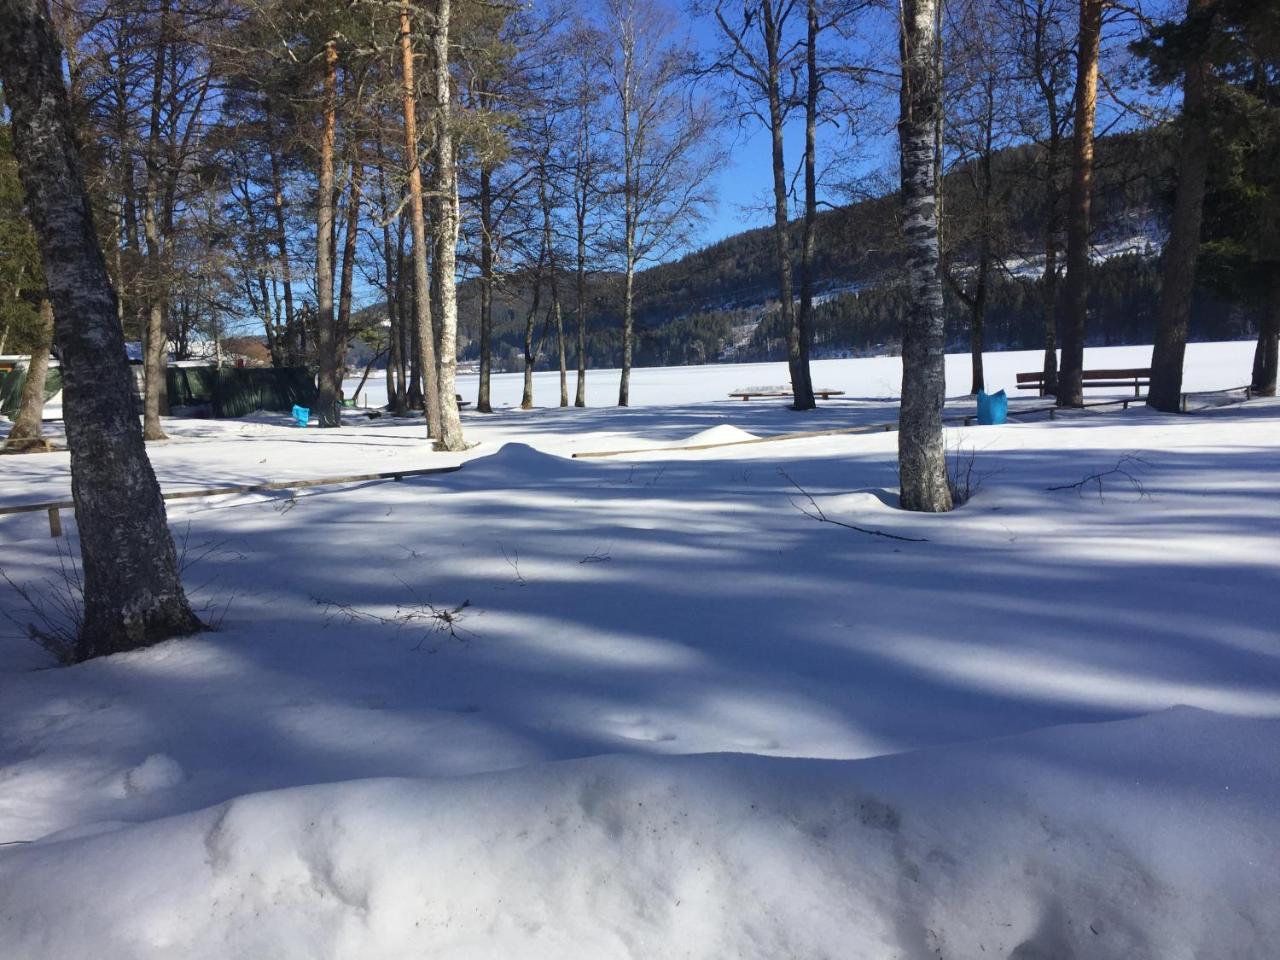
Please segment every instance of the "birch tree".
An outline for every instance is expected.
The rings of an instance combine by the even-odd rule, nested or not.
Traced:
[[[1041,309],[1043,336],[1042,372],[1045,392],[1056,396],[1058,380],[1057,329],[1061,234],[1063,218],[1065,146],[1072,118],[1069,103],[1074,34],[1068,13],[1070,0],[999,0],[999,11],[1007,26],[1013,58],[1021,82],[1030,88],[1035,106],[1022,115],[1022,132],[1037,148],[1037,172],[1043,185],[1044,221],[1042,232],[1044,264],[1041,276]]]
[[[618,243],[623,270],[622,358],[618,406],[629,406],[635,320],[635,275],[639,264],[662,258],[688,241],[688,228],[699,219],[710,199],[706,182],[713,164],[708,141],[712,123],[707,104],[687,95],[690,58],[688,49],[674,37],[674,15],[657,0],[609,0],[609,18],[614,41],[606,62],[616,109],[615,133],[621,170],[618,193],[623,215]]]
[[[942,118],[942,91],[938,29],[940,0],[901,0],[902,85],[899,130],[903,225],[910,295],[903,326],[902,363],[903,370],[899,432],[900,505],[907,510],[944,513],[953,507],[947,476],[941,414],[945,399],[945,338],[938,221],[939,156],[937,134]]]
[[[457,338],[456,254],[458,238],[458,208],[457,159],[454,143],[449,43],[451,20],[451,0],[436,0],[432,35],[435,111],[434,124],[435,158],[434,197],[436,213],[434,228],[436,232],[435,287],[439,301],[440,336],[435,377],[440,423],[435,449],[454,452],[466,449],[455,395]]]

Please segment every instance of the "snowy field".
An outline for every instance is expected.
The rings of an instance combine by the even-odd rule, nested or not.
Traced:
[[[811,958],[1275,958],[1280,934],[1280,402],[1200,400],[1186,417],[1107,409],[947,430],[948,447],[973,460],[979,492],[953,514],[922,516],[895,509],[895,433],[844,434],[692,450],[691,445],[894,420],[898,360],[819,361],[814,383],[848,393],[801,415],[777,401],[727,401],[729,389],[787,382],[783,365],[635,370],[632,410],[610,408],[617,380],[593,374],[587,410],[556,410],[557,378],[538,375],[536,411],[466,412],[467,454],[431,454],[418,421],[352,419],[343,431],[296,430],[275,414],[230,421],[169,420],[171,440],[148,448],[165,489],[464,464],[460,471],[410,480],[171,502],[168,514],[191,563],[186,580],[216,631],[69,669],[55,669],[29,640],[0,639],[0,958],[16,958]],[[60,551],[74,550],[74,520],[63,516],[71,541],[50,539],[44,515],[0,516],[0,565],[16,583],[60,582]],[[0,505],[67,496],[66,453],[0,458]],[[1221,391],[1247,381],[1251,343],[1191,345],[1186,388]],[[987,356],[992,390],[1039,363],[1026,353]],[[1147,365],[1149,347],[1088,351],[1086,367]],[[495,377],[495,404],[519,404],[520,377]],[[431,609],[462,609],[455,636],[425,617]],[[19,620],[29,616],[15,590],[0,582],[0,606]],[[806,493],[828,518],[906,539],[872,536],[814,519]],[[948,363],[953,394],[967,388],[967,356]],[[573,452],[643,450],[620,457],[571,459]],[[1102,484],[1056,490],[1098,473]]]

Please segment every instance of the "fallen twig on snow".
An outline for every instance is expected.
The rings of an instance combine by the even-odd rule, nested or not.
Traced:
[[[1105,502],[1104,493],[1104,480],[1111,477],[1118,477],[1127,482],[1132,490],[1138,494],[1138,500],[1149,497],[1139,477],[1135,476],[1135,470],[1150,470],[1150,464],[1138,455],[1129,453],[1120,457],[1111,469],[1091,474],[1074,483],[1046,487],[1046,491],[1058,491],[1074,489],[1082,496],[1085,488],[1090,484],[1094,484],[1100,502]]]
[[[819,522],[831,523],[866,535],[906,542],[928,542],[926,538],[916,538],[894,534],[879,530],[859,526],[828,517],[810,493],[806,490],[784,470],[779,469],[779,473],[808,501],[809,509],[789,496],[789,502],[804,515]]]
[[[468,633],[459,626],[466,616],[463,611],[470,607],[470,600],[465,600],[455,608],[440,607],[415,596],[412,603],[399,603],[392,614],[384,615],[361,609],[346,603],[313,596],[314,603],[324,607],[324,614],[329,621],[338,616],[348,623],[362,622],[395,626],[397,634],[409,627],[423,627],[423,633],[414,649],[420,649],[428,637],[435,633],[447,633],[451,638],[462,641],[461,633]],[[402,584],[413,594],[413,588],[402,580]]]

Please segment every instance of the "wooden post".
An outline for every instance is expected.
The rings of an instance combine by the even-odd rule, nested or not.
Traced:
[[[50,532],[51,537],[56,538],[62,535],[62,531],[59,508],[55,506],[48,507],[48,513]]]

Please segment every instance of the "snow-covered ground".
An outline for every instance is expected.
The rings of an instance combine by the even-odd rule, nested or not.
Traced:
[[[474,449],[456,457],[427,451],[419,421],[355,420],[343,431],[294,430],[273,414],[240,421],[170,421],[171,441],[148,447],[166,489],[466,463],[462,471],[412,480],[169,503],[170,518],[193,564],[186,579],[217,631],[70,669],[52,669],[29,641],[0,641],[0,953],[11,958],[792,957],[1273,958],[1280,930],[1280,402],[1259,400],[1167,417],[1137,409],[947,430],[951,449],[973,453],[978,495],[947,516],[908,515],[894,508],[894,433],[845,434],[693,450],[691,444],[894,420],[897,360],[819,362],[814,381],[849,393],[808,414],[721,398],[734,387],[787,382],[782,365],[635,371],[634,406],[463,415]],[[19,584],[58,579],[59,549],[39,516],[0,517],[0,565]],[[67,457],[60,453],[0,459],[0,505],[66,496]],[[1206,344],[1189,349],[1188,390],[1226,389],[1246,381],[1251,344]],[[989,384],[1008,387],[1034,354],[989,356]],[[1150,348],[1088,352],[1087,366],[1144,365]],[[829,518],[914,540],[873,537],[815,519],[801,486]],[[418,615],[463,605],[456,637]],[[496,379],[497,403],[519,403],[519,377]],[[616,387],[603,375],[591,381],[589,401],[605,404]],[[0,606],[22,620],[23,602],[0,582]],[[570,460],[571,452],[643,449],[622,457]],[[555,377],[537,382],[539,403],[556,402]],[[1102,473],[1101,488],[1049,490]],[[960,356],[951,383],[968,386]]]

